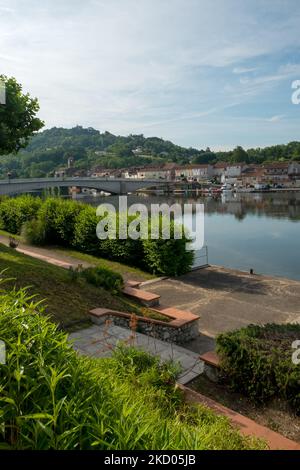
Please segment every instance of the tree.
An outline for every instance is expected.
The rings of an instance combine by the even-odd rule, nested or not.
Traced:
[[[232,155],[231,160],[232,163],[236,163],[247,162],[248,160],[248,154],[241,146],[237,146],[233,151]]]
[[[206,151],[194,157],[192,161],[193,164],[202,164],[213,163],[216,159],[216,154],[213,152],[208,148]]]
[[[17,82],[13,77],[9,78],[4,75],[0,75],[0,80],[5,86],[5,92],[6,98],[5,103],[0,104],[0,155],[16,152],[27,145],[29,139],[32,135],[43,127],[44,123],[36,115],[39,110],[39,104],[37,98],[31,98],[29,93],[24,94],[22,91],[22,85]]]

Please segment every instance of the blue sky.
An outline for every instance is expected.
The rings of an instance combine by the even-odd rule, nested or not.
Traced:
[[[300,105],[294,105],[291,100],[293,80],[300,80],[300,1],[296,0],[87,0],[0,0],[0,73],[16,77],[31,94],[38,97],[41,105],[40,115],[45,121],[46,127],[84,125],[119,134],[142,133],[147,136],[157,136],[169,139],[181,145],[200,148],[229,149],[235,146],[254,147],[299,140],[300,124]]]

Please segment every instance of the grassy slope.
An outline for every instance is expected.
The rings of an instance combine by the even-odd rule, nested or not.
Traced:
[[[54,253],[60,254],[74,258],[95,265],[99,265],[113,270],[120,273],[126,281],[126,279],[138,280],[143,281],[155,278],[156,276],[152,274],[135,267],[126,265],[119,262],[113,261],[79,252],[75,250],[54,246],[49,247],[42,247],[50,250]],[[11,236],[26,245],[26,243],[22,236],[10,234],[9,232],[0,229],[0,235],[3,235],[7,237]]]
[[[56,248],[55,246],[55,250],[58,254],[60,252],[64,254],[92,264],[97,265],[111,269],[121,274],[125,280],[128,279],[140,281],[145,281],[150,279],[154,279],[156,276],[150,273],[141,270],[141,269],[126,265],[118,262],[105,259],[86,254],[73,250],[65,248]]]
[[[81,320],[85,320],[87,312],[92,308],[101,307],[136,313],[136,314],[149,316],[149,311],[128,300],[122,296],[115,296],[103,289],[92,286],[81,280],[75,282],[71,280],[67,270],[49,264],[43,261],[32,258],[0,244],[0,271],[6,269],[5,274],[5,278],[15,278],[6,284],[7,288],[11,288],[12,284],[18,287],[29,287],[29,292],[38,295],[38,299],[44,299],[47,306],[46,311],[52,316],[55,321],[65,325]]]

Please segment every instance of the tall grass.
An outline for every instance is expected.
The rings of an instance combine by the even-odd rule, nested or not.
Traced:
[[[120,346],[112,359],[93,359],[79,356],[69,343],[66,335],[41,314],[42,306],[29,297],[24,290],[0,293],[0,339],[5,342],[7,350],[6,364],[0,365],[0,439],[2,448],[19,449],[219,449],[235,449],[262,448],[261,444],[241,436],[237,430],[233,429],[225,418],[220,417],[203,407],[190,408],[184,403],[180,390],[176,388],[175,379],[178,371],[173,364],[160,364],[157,359],[134,349]]]

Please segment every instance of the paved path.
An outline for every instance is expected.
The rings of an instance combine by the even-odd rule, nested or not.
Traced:
[[[199,324],[201,333],[211,338],[222,332],[242,327],[251,323],[260,324],[273,322],[277,323],[300,322],[300,282],[283,278],[258,275],[251,275],[247,273],[215,266],[196,270],[176,279],[172,278],[153,283],[147,287],[148,291],[161,295],[161,305],[175,306],[180,309],[187,310],[200,316]],[[190,346],[195,350],[199,352],[197,340]]]
[[[182,370],[178,382],[183,384],[187,383],[203,372],[204,364],[199,358],[198,354],[190,351],[179,346],[156,339],[140,333],[136,333],[134,338],[130,341],[130,330],[112,324],[108,326],[106,325],[101,326],[95,325],[85,329],[79,330],[69,335],[69,338],[74,341],[74,348],[83,354],[95,357],[110,357],[118,341],[123,341],[152,354],[160,357],[162,361],[172,360],[180,363]]]
[[[28,245],[19,241],[18,244],[17,251],[21,252],[42,260],[55,265],[67,268],[71,267],[77,267],[79,263],[84,267],[90,267],[93,265],[89,263],[65,254],[55,250],[55,248],[45,248]],[[7,246],[9,245],[9,240],[8,236],[0,235],[0,243],[1,243]]]

